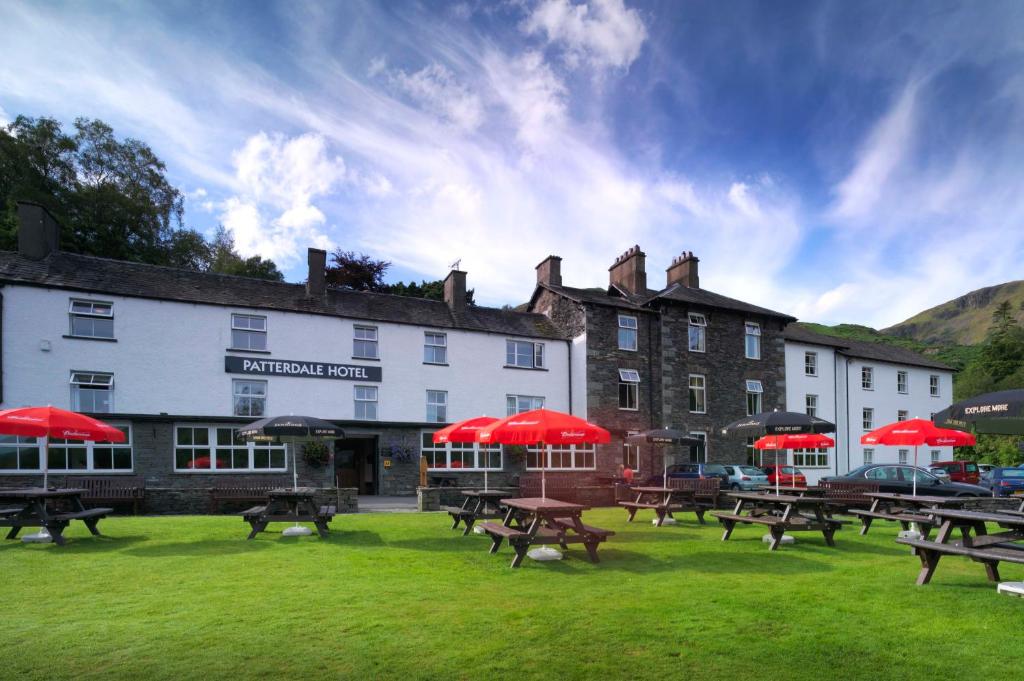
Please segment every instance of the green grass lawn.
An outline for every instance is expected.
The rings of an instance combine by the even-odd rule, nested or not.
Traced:
[[[988,679],[1019,678],[1024,601],[997,595],[980,564],[953,557],[944,558],[931,585],[915,587],[919,561],[893,542],[897,527],[877,521],[867,538],[848,527],[837,534],[837,548],[827,548],[819,534],[799,533],[798,543],[771,554],[760,540],[761,528],[740,527],[723,543],[717,523],[701,527],[686,513],[680,526],[656,528],[645,522],[627,523],[621,509],[596,509],[585,514],[586,521],[618,532],[600,551],[601,564],[590,565],[582,548],[571,548],[567,560],[509,568],[510,548],[489,556],[487,538],[451,530],[443,514],[369,514],[336,517],[330,539],[280,537],[281,524],[249,542],[240,517],[114,517],[101,522],[104,538],[91,538],[80,522],[73,525],[67,547],[0,542],[0,567],[6,595],[0,626],[0,679],[141,679],[232,678],[475,679],[479,678],[640,679],[938,679],[964,675]],[[1024,580],[1024,566],[1003,564],[1003,580]]]

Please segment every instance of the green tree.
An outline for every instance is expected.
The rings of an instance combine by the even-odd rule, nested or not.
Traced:
[[[336,249],[331,255],[329,264],[326,269],[326,282],[330,286],[362,291],[381,291],[384,287],[383,277],[392,263],[382,260],[376,260],[365,254],[358,253]]]
[[[221,225],[217,230],[209,247],[209,259],[205,269],[211,272],[264,279],[276,281],[283,281],[283,276],[272,260],[254,256],[245,259],[236,252],[232,235]]]
[[[397,295],[440,301],[444,301],[444,280],[428,281],[422,280],[418,285],[414,280],[407,285],[403,282],[385,285],[380,291]],[[466,291],[466,299],[467,305],[475,305],[473,288]]]
[[[990,376],[994,382],[999,383],[1016,372],[1024,366],[1024,331],[1013,315],[1010,303],[1004,300],[995,310],[985,343],[980,354],[980,367]]]

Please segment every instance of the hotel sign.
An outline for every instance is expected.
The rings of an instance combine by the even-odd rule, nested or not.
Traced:
[[[266,359],[258,359],[234,356],[225,356],[225,369],[226,373],[261,375],[271,375],[316,378],[357,381],[382,382],[382,368],[378,367],[290,360]]]

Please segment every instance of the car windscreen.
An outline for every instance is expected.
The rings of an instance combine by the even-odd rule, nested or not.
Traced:
[[[782,474],[788,475],[792,475],[797,473],[796,469],[791,466],[780,466],[779,469]]]

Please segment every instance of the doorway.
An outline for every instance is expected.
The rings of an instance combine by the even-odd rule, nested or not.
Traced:
[[[367,436],[359,437],[349,437],[335,441],[335,465],[336,483],[338,487],[357,488],[360,495],[374,495],[378,493],[377,448],[377,436]]]

